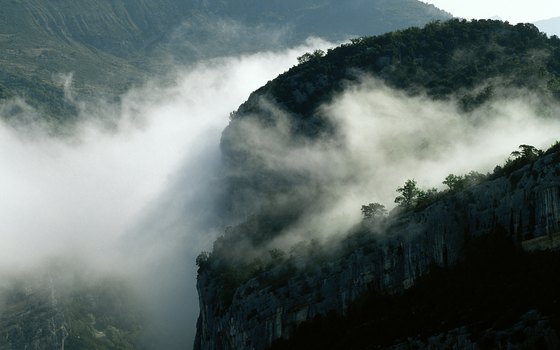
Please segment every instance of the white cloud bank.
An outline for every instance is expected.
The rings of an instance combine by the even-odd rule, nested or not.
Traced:
[[[211,238],[199,216],[210,205],[204,197],[212,184],[211,180],[219,155],[218,148],[221,131],[227,125],[229,113],[237,108],[251,92],[296,63],[296,57],[307,51],[328,45],[319,41],[311,41],[307,45],[282,52],[271,52],[233,58],[223,58],[197,64],[177,74],[176,83],[163,87],[155,82],[128,93],[118,106],[90,105],[74,135],[60,138],[50,136],[39,128],[24,131],[0,123],[0,265],[4,271],[32,268],[53,257],[78,261],[104,271],[123,271],[139,278],[153,309],[170,310],[174,315],[159,315],[161,321],[180,320],[170,346],[191,341],[194,335],[194,323],[198,315],[195,285],[194,257],[202,248],[208,248]],[[115,128],[104,127],[108,120],[117,120]],[[168,269],[162,277],[162,268]]]

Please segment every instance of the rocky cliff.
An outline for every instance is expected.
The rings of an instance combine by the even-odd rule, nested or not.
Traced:
[[[351,303],[369,291],[392,294],[401,292],[413,286],[420,276],[427,274],[434,265],[444,266],[456,264],[465,243],[471,238],[497,231],[505,232],[516,243],[532,249],[547,249],[557,246],[557,235],[560,230],[560,159],[558,153],[550,153],[536,161],[508,174],[485,181],[478,185],[457,193],[450,193],[423,209],[394,215],[382,224],[366,224],[364,229],[342,241],[334,251],[317,253],[317,249],[295,249],[279,264],[263,271],[235,288],[231,300],[224,303],[219,300],[225,296],[220,292],[229,287],[209,269],[200,268],[197,287],[200,297],[200,315],[195,349],[261,349],[269,347],[277,339],[290,337],[300,323],[331,312],[344,315]]]
[[[316,241],[300,242],[327,225],[318,225],[315,214],[339,199],[331,190],[342,184],[358,180],[360,164],[340,161],[338,157],[351,159],[355,152],[345,144],[347,136],[325,111],[325,107],[364,76],[371,76],[403,94],[403,99],[418,98],[454,103],[461,118],[468,119],[473,111],[483,110],[496,99],[508,100],[512,91],[529,91],[540,99],[543,112],[558,101],[560,42],[541,33],[532,25],[511,25],[498,21],[452,21],[361,39],[326,52],[311,53],[299,64],[253,93],[236,112],[222,135],[221,146],[224,162],[223,214],[236,224],[215,242],[212,253],[203,254],[198,258],[200,309],[196,349],[262,349],[271,346],[276,340],[293,338],[299,326],[327,315],[347,315],[365,294],[404,295],[418,286],[419,279],[438,266],[456,266],[472,239],[500,232],[512,242],[528,251],[558,247],[558,203],[560,170],[557,156],[551,151],[544,156],[537,152],[525,159],[513,160],[476,185],[463,190],[446,192],[411,210],[394,212],[385,220],[367,220],[348,232],[346,238],[324,244]],[[285,244],[288,237],[310,218],[315,220],[310,229],[297,232],[300,243],[290,248]],[[512,319],[517,320],[531,308],[524,305]],[[433,333],[447,332],[465,324],[456,323]],[[322,219],[342,214],[330,211]],[[351,113],[346,113],[346,118],[359,118]],[[320,153],[334,147],[336,152]],[[535,60],[535,52],[545,53]],[[398,152],[389,156],[399,159]]]

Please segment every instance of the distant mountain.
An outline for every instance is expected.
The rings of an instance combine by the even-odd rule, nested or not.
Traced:
[[[560,17],[556,17],[550,19],[538,21],[534,23],[540,30],[546,33],[550,36],[553,35],[560,36]]]
[[[146,317],[142,310],[132,287],[117,278],[91,279],[80,277],[80,273],[73,271],[69,272],[59,265],[56,271],[50,266],[48,272],[12,277],[3,276],[3,282],[0,288],[0,349],[143,349],[140,343],[141,334],[146,326]]]
[[[396,1],[378,0],[366,2],[355,0],[342,3],[332,0],[283,1],[244,1],[192,0],[188,1],[170,0],[85,0],[80,2],[65,0],[34,0],[20,1],[0,0],[1,11],[0,20],[0,100],[20,95],[33,106],[56,118],[65,118],[75,112],[74,104],[65,97],[63,86],[67,74],[72,73],[75,96],[114,95],[143,80],[146,75],[164,71],[168,67],[163,63],[170,55],[184,63],[201,58],[284,47],[294,44],[311,35],[319,36],[331,40],[340,40],[351,36],[380,33],[400,28],[424,24],[432,20],[447,19],[450,15],[431,6],[415,0],[402,0]]]
[[[75,111],[73,105],[65,96],[61,74],[73,73],[74,91],[79,96],[114,94],[125,90],[132,84],[142,81],[145,71],[142,67],[146,60],[145,55],[151,44],[159,41],[164,35],[181,22],[190,9],[184,2],[173,0],[155,1],[151,0],[125,1],[96,0],[72,1],[37,0],[18,1],[1,0],[2,13],[0,17],[0,99],[19,95],[33,106],[54,117],[66,117]]]

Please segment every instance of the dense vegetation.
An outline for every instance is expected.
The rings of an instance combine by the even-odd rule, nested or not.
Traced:
[[[493,349],[506,345],[499,342],[506,340],[514,344],[522,344],[527,335],[517,332],[507,339],[497,339],[496,332],[488,333],[489,328],[497,331],[513,326],[527,310],[537,310],[549,321],[553,329],[560,332],[560,286],[555,279],[560,270],[560,252],[526,253],[514,246],[510,238],[498,231],[492,234],[472,239],[466,246],[460,264],[450,268],[434,267],[432,273],[422,278],[410,289],[400,295],[388,296],[374,290],[352,305],[347,316],[331,314],[301,325],[291,340],[278,340],[271,349],[363,349],[380,348],[411,337],[424,341],[430,336],[460,327],[467,326],[471,340],[484,349]],[[546,343],[544,337],[537,339],[536,348],[543,348]]]
[[[549,38],[532,24],[511,25],[506,22],[490,20],[478,20],[468,21],[455,19],[445,22],[433,22],[422,28],[410,28],[372,37],[363,37],[331,50],[325,55],[316,55],[288,71],[255,92],[234,114],[240,118],[257,112],[266,115],[266,111],[260,110],[258,100],[263,96],[270,98],[296,117],[294,129],[307,135],[323,134],[328,128],[316,108],[346,88],[349,82],[358,82],[364,75],[371,75],[384,81],[388,86],[405,91],[412,95],[426,93],[430,98],[437,99],[457,98],[463,111],[471,110],[508,88],[525,88],[544,95],[560,99],[560,39],[553,37]]]
[[[437,188],[424,189],[420,188],[414,179],[407,180],[404,185],[396,190],[399,194],[395,199],[395,203],[404,210],[419,210],[424,208],[448,194],[458,192],[477,185],[486,180],[493,179],[503,176],[508,176],[512,183],[516,181],[515,177],[512,177],[512,173],[527,165],[532,164],[545,154],[551,154],[560,150],[560,142],[557,142],[545,152],[530,145],[520,145],[518,150],[512,152],[503,165],[497,165],[491,173],[483,174],[476,171],[472,171],[467,174],[461,175],[449,174],[441,183],[448,187],[440,192]],[[377,202],[362,206],[362,211],[365,218],[375,216],[370,212],[373,210],[380,211],[380,205],[383,209],[385,207]]]
[[[510,25],[506,22],[488,20],[468,21],[455,19],[445,22],[433,22],[422,28],[412,28],[377,36],[360,38],[325,53],[317,51],[302,56],[299,64],[253,93],[249,98],[232,116],[232,121],[222,135],[221,147],[228,170],[227,186],[223,201],[224,212],[252,214],[247,221],[259,230],[237,229],[231,232],[250,232],[243,237],[256,245],[266,242],[291,224],[312,204],[322,201],[320,183],[299,173],[288,170],[270,170],[254,157],[251,148],[244,148],[243,129],[247,120],[254,121],[264,129],[276,125],[276,111],[281,109],[290,120],[291,142],[305,144],[323,136],[336,143],[336,126],[317,109],[353,83],[360,82],[364,76],[372,76],[383,81],[389,86],[411,95],[426,94],[430,99],[455,101],[467,119],[470,112],[495,97],[507,97],[529,90],[543,101],[542,113],[546,113],[546,102],[560,99],[560,38],[548,37],[531,24]],[[497,175],[524,162],[520,159],[493,172]],[[263,98],[273,102],[278,109],[262,104]],[[280,196],[287,205],[277,206],[276,196]],[[436,192],[429,190],[425,199],[433,198]],[[242,239],[238,236],[230,238],[233,243]],[[478,181],[478,174],[473,174],[473,180]]]
[[[221,297],[222,309],[227,308],[236,288],[243,282],[268,270],[269,262],[274,260],[271,256],[246,254],[251,251],[268,251],[268,244],[300,218],[302,212],[325,199],[321,195],[321,184],[313,179],[281,169],[267,170],[252,158],[251,150],[243,148],[240,130],[246,126],[245,120],[257,120],[262,126],[275,125],[274,110],[262,105],[262,96],[272,101],[290,118],[294,142],[325,136],[336,140],[336,127],[328,122],[317,108],[345,89],[349,83],[358,82],[366,74],[380,79],[393,88],[401,90],[411,95],[424,94],[433,99],[457,101],[459,108],[467,118],[471,110],[477,108],[494,97],[502,97],[518,93],[520,89],[528,89],[541,96],[543,101],[560,99],[560,39],[547,37],[530,24],[511,25],[500,21],[485,20],[475,21],[453,20],[432,23],[423,28],[412,28],[378,36],[361,38],[325,53],[317,51],[302,56],[299,64],[255,92],[232,116],[232,120],[222,137],[222,148],[230,176],[226,179],[229,190],[224,199],[224,206],[231,208],[241,207],[240,211],[251,214],[240,224],[230,229],[215,242],[213,251],[200,256],[199,267],[225,283]],[[422,190],[412,179],[398,189],[397,204],[409,210],[421,210],[443,196],[475,185],[485,180],[501,176],[509,176],[516,170],[536,160],[544,153],[529,145],[522,145],[506,162],[489,174],[474,172],[464,175],[451,175],[441,181],[449,188],[443,192],[434,189]],[[362,206],[363,215],[368,219],[384,216],[384,207],[377,202]],[[547,153],[558,149],[556,144]],[[281,201],[275,201],[276,195],[280,195]]]

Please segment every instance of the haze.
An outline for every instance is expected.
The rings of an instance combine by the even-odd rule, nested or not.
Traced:
[[[50,258],[60,258],[70,266],[80,263],[100,271],[127,275],[139,283],[149,304],[146,308],[156,313],[156,323],[167,329],[165,348],[172,348],[193,341],[196,318],[198,314],[195,281],[194,257],[203,249],[208,249],[216,227],[204,226],[209,223],[201,219],[200,213],[212,211],[208,200],[214,168],[219,157],[218,147],[221,130],[227,125],[229,113],[245,100],[251,92],[297,62],[296,57],[314,48],[327,46],[325,42],[311,41],[308,45],[289,50],[213,60],[201,63],[185,71],[178,71],[176,83],[164,88],[155,81],[125,95],[120,105],[112,106],[100,101],[89,105],[83,122],[71,136],[53,137],[39,127],[29,130],[0,124],[0,163],[3,169],[0,178],[0,228],[3,238],[0,248],[0,264],[5,271],[34,269]],[[117,120],[117,125],[107,127],[107,120]]]
[[[423,2],[432,4],[439,8],[449,12],[454,16],[469,19],[485,19],[498,17],[503,20],[514,24],[520,22],[526,22],[531,23],[536,21],[560,16],[560,2],[551,0],[520,1],[496,0],[485,1],[483,0],[463,1],[459,0],[425,0]]]

